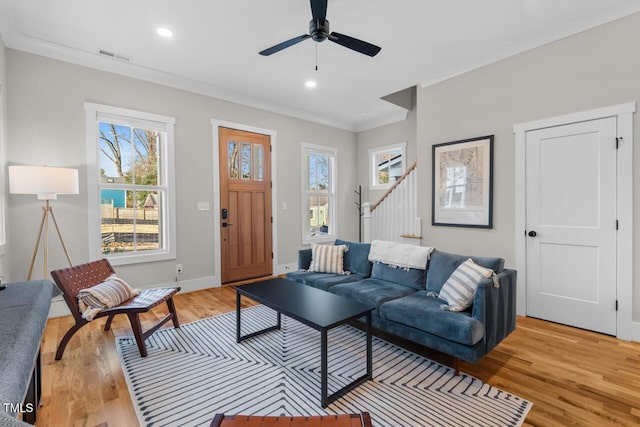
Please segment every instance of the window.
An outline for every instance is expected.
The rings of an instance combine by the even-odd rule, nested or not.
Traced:
[[[175,258],[175,220],[173,148],[173,129],[175,120],[169,117],[89,103],[84,103],[87,116],[88,166],[87,176],[88,186],[90,253],[92,259],[108,257],[115,265]]]
[[[388,189],[403,175],[406,169],[406,141],[402,143],[371,149],[369,151],[371,174],[371,189]]]
[[[303,227],[302,231],[303,243],[310,243],[333,240],[337,234],[336,225],[336,211],[335,190],[337,186],[335,167],[337,160],[337,150],[333,148],[306,144],[302,144],[303,193],[302,220]]]

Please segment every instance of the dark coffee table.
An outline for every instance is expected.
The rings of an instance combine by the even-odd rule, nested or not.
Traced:
[[[375,307],[362,304],[340,296],[282,278],[275,278],[251,284],[236,286],[236,311],[237,315],[236,326],[236,336],[238,344],[242,341],[273,330],[280,329],[281,325],[281,313],[319,331],[321,335],[321,404],[323,408],[366,381],[372,379],[372,352],[371,313]],[[367,362],[366,373],[332,394],[328,396],[328,360],[327,333],[331,329],[364,316],[366,319],[366,354]],[[273,326],[245,335],[241,335],[241,296],[247,297],[277,311],[277,324]]]

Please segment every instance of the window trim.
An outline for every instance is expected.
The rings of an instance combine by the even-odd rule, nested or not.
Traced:
[[[372,148],[368,150],[369,154],[369,169],[370,167],[369,176],[370,176],[369,185],[371,190],[388,190],[394,183],[382,184],[377,183],[377,167],[376,156],[379,154],[397,149],[400,149],[402,158],[401,165],[402,174],[406,172],[407,164],[406,151],[407,141],[402,142],[379,147]]]
[[[338,203],[336,194],[338,185],[337,175],[338,149],[334,147],[306,143],[302,142],[301,147],[301,236],[302,244],[307,244],[331,242],[337,238],[338,234],[338,220],[337,222]],[[309,210],[306,202],[308,195],[306,189],[306,183],[308,179],[308,173],[305,158],[307,153],[322,154],[327,154],[331,156],[330,167],[330,189],[328,196],[330,201],[329,218],[332,233],[322,236],[315,237],[307,236],[307,229]]]
[[[164,249],[128,254],[106,255],[112,265],[122,265],[176,259],[176,214],[175,191],[175,149],[174,134],[175,118],[151,113],[88,102],[84,102],[86,118],[87,175],[88,233],[89,253],[90,259],[96,259],[105,257],[101,250],[100,213],[98,206],[100,198],[98,139],[98,121],[106,117],[118,120],[127,125],[137,124],[167,133],[164,156],[161,155],[162,169],[166,171],[166,201],[162,215],[164,219],[161,224],[163,233]]]

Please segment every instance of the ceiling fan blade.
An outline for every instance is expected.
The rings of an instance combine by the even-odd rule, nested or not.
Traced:
[[[260,55],[267,56],[271,55],[280,51],[284,49],[294,45],[311,37],[309,34],[304,34],[278,44],[259,52]]]
[[[312,13],[313,21],[318,22],[318,20],[323,21],[326,19],[327,7],[327,0],[310,0]]]
[[[380,52],[381,48],[377,46],[367,42],[342,34],[336,32],[332,32],[329,36],[328,39],[336,43],[353,50],[366,55],[372,57],[376,55]]]

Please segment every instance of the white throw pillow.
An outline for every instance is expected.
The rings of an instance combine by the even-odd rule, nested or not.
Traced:
[[[443,305],[442,308],[449,311],[462,311],[472,305],[478,285],[483,279],[491,277],[495,275],[494,271],[477,264],[470,258],[459,266],[451,275],[443,286],[438,296],[443,300],[447,301],[448,305]]]
[[[344,270],[344,254],[348,249],[348,245],[332,245],[312,244],[312,258],[309,271],[325,273],[346,274]]]

